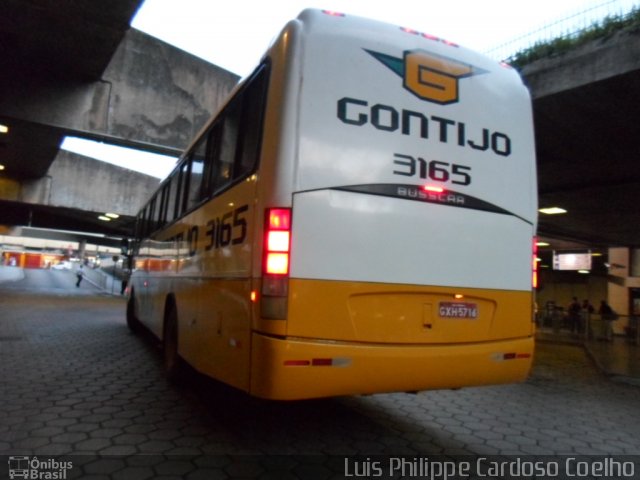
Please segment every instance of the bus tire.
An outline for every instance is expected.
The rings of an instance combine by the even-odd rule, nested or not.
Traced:
[[[178,321],[176,308],[174,302],[168,301],[165,310],[165,318],[163,330],[163,366],[165,374],[168,380],[173,383],[178,383],[182,373],[182,361],[178,352]]]
[[[141,326],[140,322],[136,316],[135,311],[135,298],[133,290],[127,302],[126,313],[126,319],[127,325],[130,330],[133,334],[138,334],[141,330]]]

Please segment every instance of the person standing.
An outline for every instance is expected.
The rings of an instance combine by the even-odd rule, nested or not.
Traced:
[[[573,297],[572,301],[568,308],[568,316],[569,326],[572,333],[580,333],[580,326],[579,328],[580,321],[581,304],[578,301],[577,297]]]
[[[125,294],[129,279],[131,274],[130,270],[126,269],[123,272],[122,276],[121,285],[121,295]]]
[[[617,318],[612,308],[608,304],[605,300],[602,300],[599,309],[598,313],[600,314],[603,325],[603,335],[602,340],[611,342],[613,337],[612,322]]]
[[[77,272],[76,273],[77,280],[76,285],[76,287],[79,287],[81,282],[82,282],[84,274],[83,267],[81,264]]]

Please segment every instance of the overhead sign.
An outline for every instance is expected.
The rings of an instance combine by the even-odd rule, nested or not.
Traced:
[[[554,250],[553,255],[553,270],[591,270],[592,266],[592,256],[590,251],[583,253],[556,253]]]

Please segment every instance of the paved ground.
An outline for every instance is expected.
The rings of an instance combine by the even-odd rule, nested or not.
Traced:
[[[502,455],[517,454],[554,455],[640,455],[640,387],[612,382],[599,373],[581,348],[568,345],[539,344],[533,374],[525,384],[409,394],[389,394],[292,403],[266,402],[252,399],[214,382],[196,377],[179,389],[167,383],[162,376],[159,351],[151,342],[129,334],[124,321],[125,300],[101,294],[85,285],[77,290],[70,272],[27,271],[23,280],[0,283],[0,455],[49,456],[84,454],[88,457],[73,456],[74,468],[66,478],[342,478],[345,456],[406,455]],[[7,474],[1,461],[0,475]]]

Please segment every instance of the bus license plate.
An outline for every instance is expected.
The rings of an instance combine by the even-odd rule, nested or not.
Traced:
[[[451,318],[474,319],[478,317],[478,309],[477,304],[465,302],[439,302],[439,316],[445,318]]]

